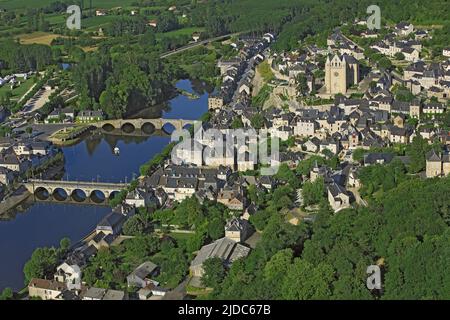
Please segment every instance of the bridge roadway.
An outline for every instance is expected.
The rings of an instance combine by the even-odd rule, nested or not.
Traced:
[[[130,125],[135,129],[142,129],[146,125],[151,125],[155,130],[159,130],[163,129],[164,125],[170,124],[177,130],[181,130],[188,125],[193,125],[196,120],[172,119],[166,119],[162,118],[154,119],[147,119],[140,118],[136,119],[115,119],[100,121],[92,124],[92,126],[99,128],[105,128],[105,126],[111,126],[115,129],[122,129],[126,125]]]
[[[24,185],[30,193],[34,194],[37,190],[46,190],[50,195],[54,194],[56,190],[63,190],[67,195],[69,197],[73,195],[75,191],[82,191],[87,197],[91,197],[95,192],[102,192],[106,199],[110,197],[114,193],[119,192],[129,186],[128,184],[122,183],[89,182],[80,181],[46,180],[32,179],[24,183]]]

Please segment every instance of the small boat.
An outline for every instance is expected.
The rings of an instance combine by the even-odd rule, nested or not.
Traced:
[[[119,155],[120,153],[120,149],[117,147],[114,148],[114,153],[115,155]]]

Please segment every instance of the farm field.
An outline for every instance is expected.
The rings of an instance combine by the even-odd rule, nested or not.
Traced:
[[[50,45],[53,39],[60,37],[63,37],[60,35],[47,32],[32,32],[34,33],[20,35],[17,37],[20,41],[21,44],[41,44]]]

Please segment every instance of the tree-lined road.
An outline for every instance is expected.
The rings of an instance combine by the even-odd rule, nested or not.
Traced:
[[[244,32],[237,32],[239,33],[234,33],[221,36],[204,40],[184,46],[172,51],[164,53],[159,57],[162,59],[166,58],[179,53],[189,50],[193,48],[223,39],[228,37],[232,37],[240,34]]]

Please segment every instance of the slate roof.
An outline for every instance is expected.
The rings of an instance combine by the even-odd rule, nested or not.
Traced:
[[[427,161],[434,162],[441,162],[441,158],[436,152],[433,148],[432,150],[427,153]]]
[[[131,276],[136,276],[140,278],[140,279],[144,279],[155,271],[157,267],[157,265],[150,261],[146,261],[137,267],[130,275]]]
[[[93,287],[90,287],[84,294],[83,296],[88,298],[101,300],[105,294],[106,293],[106,289]]]
[[[366,165],[369,164],[374,164],[381,160],[385,163],[387,163],[391,162],[394,157],[394,154],[390,153],[370,153],[365,155],[364,156],[364,162]]]
[[[113,211],[103,218],[97,226],[100,227],[109,227],[113,228],[122,222],[125,218],[125,216],[124,215]]]
[[[224,237],[224,238],[219,239],[212,243],[204,246],[201,248],[197,255],[191,263],[191,266],[197,266],[202,265],[204,261],[212,257],[217,257],[228,263],[232,262],[239,258],[247,256],[250,250],[250,248],[244,246],[228,238]]]

